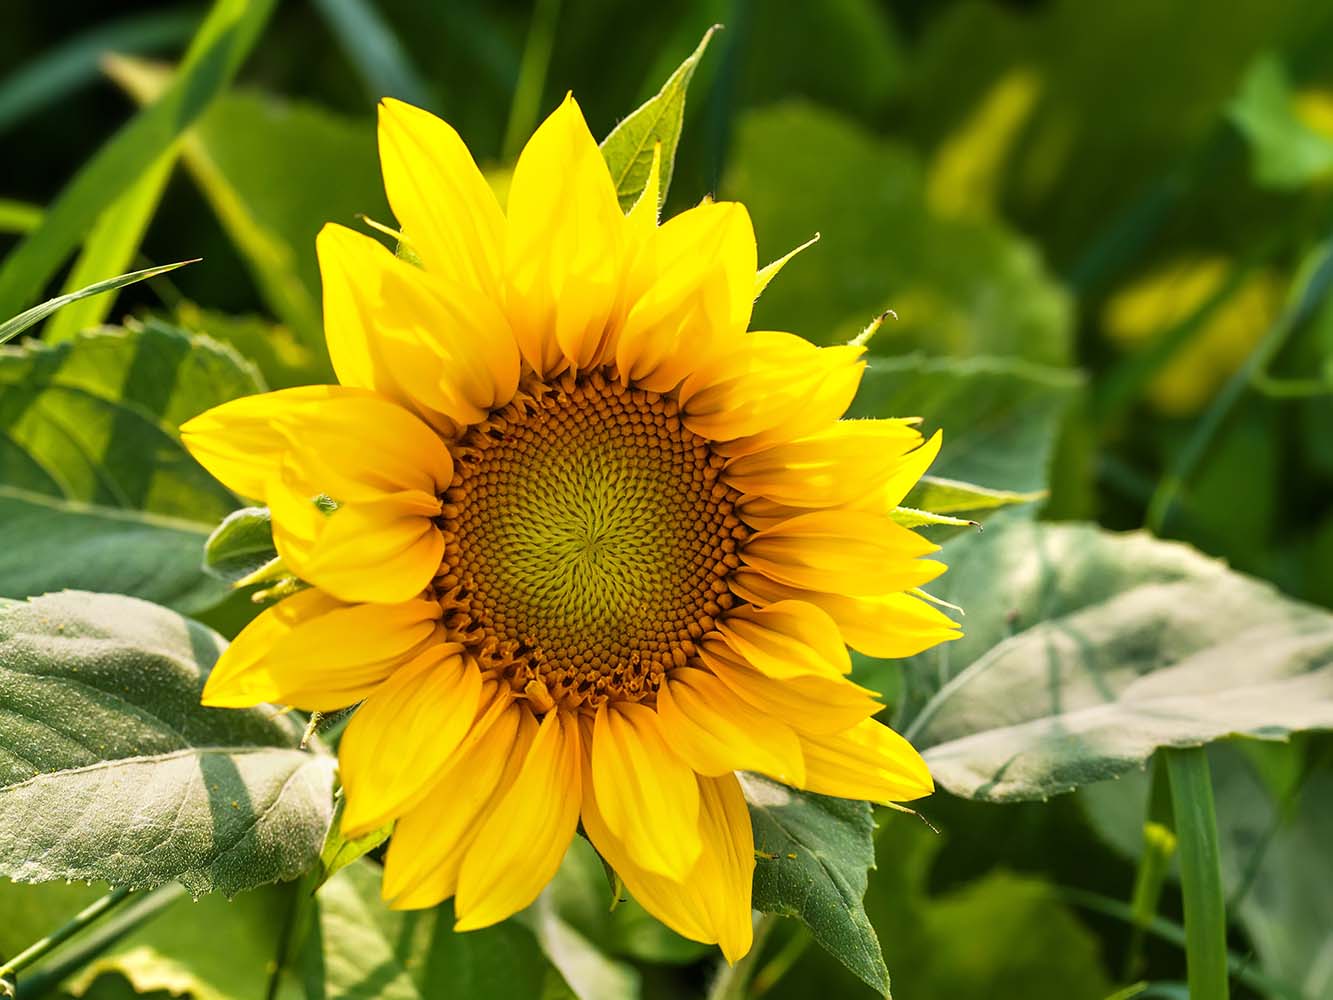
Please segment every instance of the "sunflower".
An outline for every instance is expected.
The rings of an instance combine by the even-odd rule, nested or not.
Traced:
[[[229,488],[270,505],[276,548],[289,571],[309,585],[261,613],[232,643],[206,682],[205,704],[238,707],[271,701],[322,712],[360,703],[338,746],[348,837],[395,824],[384,867],[383,896],[395,908],[429,907],[454,896],[458,930],[489,926],[532,902],[554,873],[579,826],[632,895],[672,929],[738,958],[751,947],[752,828],[736,772],[760,772],[802,790],[885,803],[907,802],[933,790],[925,764],[905,740],[875,720],[875,695],[849,679],[849,645],[873,657],[907,656],[958,634],[954,622],[911,593],[945,568],[922,557],[937,549],[889,516],[939,451],[908,419],[842,420],[864,369],[860,346],[818,348],[786,332],[747,332],[753,300],[775,269],[758,272],[752,223],[741,204],[709,201],[658,224],[658,163],[638,204],[622,213],[608,169],[574,99],[568,97],[532,136],[516,164],[505,212],[454,130],[426,112],[392,100],[380,106],[379,141],[387,195],[420,266],[364,235],[330,224],[317,237],[328,348],[340,384],[293,388],[235,400],[191,420],[181,431],[191,453]]]

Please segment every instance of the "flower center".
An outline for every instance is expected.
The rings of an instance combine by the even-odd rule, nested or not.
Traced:
[[[654,696],[665,670],[683,665],[694,653],[694,641],[713,628],[715,616],[733,603],[725,579],[740,565],[736,552],[747,531],[733,511],[738,495],[718,479],[724,461],[682,424],[673,398],[625,386],[599,372],[524,385],[516,399],[485,422],[471,427],[454,449],[456,476],[444,496],[445,552],[437,581],[451,637],[468,645],[484,669],[499,670],[517,691],[527,691],[536,701],[594,708],[607,699],[641,700]]]

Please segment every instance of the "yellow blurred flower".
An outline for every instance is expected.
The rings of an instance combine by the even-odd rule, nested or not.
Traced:
[[[1282,287],[1273,275],[1259,270],[1241,279],[1241,284],[1203,322],[1186,344],[1171,357],[1147,388],[1148,398],[1159,411],[1171,416],[1187,417],[1201,410],[1225,380],[1244,362],[1275,316],[1281,301]],[[1228,258],[1208,256],[1185,256],[1172,261],[1116,293],[1104,307],[1101,325],[1109,338],[1126,348],[1135,348],[1186,320],[1219,290],[1230,274],[1232,263]]]
[[[888,516],[939,450],[904,419],[841,421],[863,371],[860,347],[817,348],[785,332],[747,332],[753,298],[772,274],[757,275],[754,232],[741,204],[707,202],[659,225],[657,169],[638,205],[622,215],[608,171],[572,97],[540,126],[518,159],[504,212],[455,131],[426,112],[389,100],[380,109],[380,149],[388,197],[422,267],[400,260],[373,239],[331,224],[318,237],[328,347],[341,385],[296,388],[233,401],[195,418],[182,431],[190,451],[225,484],[272,507],[275,543],[287,567],[311,585],[261,614],[232,644],[210,677],[203,700],[222,707],[273,701],[325,712],[362,701],[339,746],[349,837],[395,822],[382,891],[393,907],[429,907],[453,895],[459,930],[491,925],[530,903],[554,874],[578,824],[644,907],[674,929],[738,959],[751,947],[752,830],[735,771],[753,770],[810,791],[889,803],[915,799],[933,788],[924,762],[901,737],[871,718],[880,705],[849,678],[847,643],[873,656],[906,656],[959,634],[947,616],[908,593],[944,569],[922,557],[937,549]]]

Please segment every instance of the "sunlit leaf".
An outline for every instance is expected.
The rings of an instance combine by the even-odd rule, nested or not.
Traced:
[[[203,550],[203,567],[212,575],[231,584],[250,576],[277,558],[272,532],[272,518],[268,508],[247,507],[235,511],[226,517],[208,537]]]
[[[67,591],[0,608],[0,709],[10,749],[0,750],[0,875],[24,882],[77,879],[142,889],[177,880],[194,894],[217,890],[229,894],[299,874],[317,859],[331,813],[332,758],[296,750],[300,724],[269,709],[217,710],[198,705],[203,681],[225,644],[215,633],[172,612],[132,598]]]

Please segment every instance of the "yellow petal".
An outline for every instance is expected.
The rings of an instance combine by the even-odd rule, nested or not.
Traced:
[[[397,258],[375,239],[331,223],[323,228],[316,240],[324,286],[326,338],[339,379],[367,385],[424,415],[430,422],[447,430],[439,415],[460,425],[481,421],[489,410],[510,401],[517,387],[520,355],[505,315],[493,299],[469,287],[425,272]]]
[[[874,491],[855,506],[890,514],[902,501],[932,465],[942,446],[942,431],[938,431],[918,448],[905,456],[903,460],[887,479]]]
[[[874,693],[841,676],[804,675],[782,680],[771,678],[749,667],[722,641],[705,639],[699,646],[699,656],[704,665],[739,697],[763,713],[783,721],[800,732],[840,733],[883,708]]]
[[[754,846],[748,811],[734,775],[715,778],[696,777],[700,805],[697,831],[701,844],[700,858],[686,878],[676,881],[643,868],[606,824],[593,795],[589,794],[590,776],[585,776],[583,818],[584,829],[597,850],[622,880],[631,894],[648,912],[681,935],[700,942],[720,944],[727,961],[735,962],[748,951],[752,943],[751,898],[754,864]]]
[[[300,578],[346,602],[397,603],[419,595],[439,570],[445,542],[433,519],[442,511],[437,496],[420,491],[404,491],[373,500],[348,503],[329,514],[319,508],[310,498],[284,482],[268,488],[275,545],[286,566]]]
[[[790,785],[804,781],[804,766],[795,732],[782,721],[757,710],[710,673],[693,667],[674,670],[658,690],[657,708],[662,735],[667,742],[692,769],[703,775],[718,776],[741,770],[762,772]]]
[[[725,468],[724,479],[740,493],[756,495],[797,508],[830,507],[863,500],[886,485],[905,464],[909,450],[921,444],[921,434],[905,420],[889,419],[885,420],[843,420],[817,434],[732,459]]]
[[[627,224],[620,210],[609,171],[574,99],[570,95],[533,134],[517,161],[509,194],[506,263],[508,313],[523,357],[541,375],[550,375],[570,365],[582,370],[607,361],[609,328],[620,302]]]
[[[206,411],[181,426],[182,441],[196,460],[223,484],[242,496],[263,499],[267,482],[277,475],[282,458],[289,446],[278,424],[306,423],[316,415],[331,401],[352,398],[366,398],[374,395],[363,390],[338,386],[303,386],[240,398]]]
[[[872,719],[867,719],[845,733],[834,735],[803,735],[801,740],[806,762],[805,789],[822,794],[888,804],[909,801],[931,794],[934,788],[927,766],[916,751],[905,739],[888,727]]]
[[[244,707],[266,702],[278,702],[311,711],[332,711],[358,702],[367,696],[396,668],[436,640],[436,624],[442,613],[436,601],[417,599],[393,605],[346,605],[313,588],[293,595],[263,612],[240,633],[219,659],[207,681],[202,698],[203,704],[218,707]]]
[[[870,595],[907,590],[932,579],[945,569],[941,564],[916,557],[938,550],[937,546],[882,515],[863,511],[835,510],[805,513],[758,532],[747,541],[741,557],[745,564],[773,579],[797,588],[855,595]]]
[[[627,214],[630,233],[634,239],[641,241],[646,240],[658,225],[661,198],[660,189],[661,141],[654,143],[653,157],[645,186],[639,198]]]
[[[395,910],[433,907],[455,893],[464,852],[474,840],[496,799],[512,786],[522,766],[538,726],[530,711],[507,698],[482,698],[487,707],[474,726],[474,732],[420,801],[397,822],[386,857],[382,896]]]
[[[465,660],[458,645],[440,643],[393,672],[356,711],[339,744],[340,775],[347,799],[341,827],[349,839],[370,832],[410,809],[437,779],[474,722],[482,686],[480,673],[473,661]]]
[[[699,798],[693,772],[665,742],[654,710],[636,703],[604,705],[597,712],[591,754],[594,790],[602,816],[641,866],[668,877],[683,878],[698,859],[700,848],[697,826]]]
[[[867,656],[888,658],[912,656],[941,642],[960,638],[962,634],[957,624],[936,608],[905,592],[862,597],[856,597],[794,588],[770,579],[762,574],[743,570],[728,581],[733,592],[744,600],[760,606],[787,600],[805,601],[821,608],[833,618],[847,644]]]
[[[784,601],[761,608],[750,605],[743,605],[729,612],[717,624],[718,633],[737,655],[756,670],[778,680],[811,674],[836,677],[851,672],[850,658],[836,624],[828,614],[812,604],[799,601]]]
[[[669,391],[695,370],[716,345],[729,345],[746,330],[753,301],[753,276],[755,268],[755,238],[747,211],[736,202],[708,203],[679,214],[649,234],[637,254],[628,278],[628,314],[617,340],[616,361],[621,377],[651,391]]]
[[[856,392],[865,363],[860,358],[865,349],[851,346],[819,348],[789,333],[759,331],[738,338],[725,350],[707,359],[682,384],[679,395],[684,422],[691,431],[718,443],[715,448],[726,455],[741,455],[812,434],[833,424],[845,411]]]
[[[516,780],[497,800],[462,860],[455,903],[456,931],[472,930],[499,922],[532,902],[557,871],[577,827],[581,801],[581,747],[578,723],[574,716],[554,710],[546,714]]]
[[[427,112],[396,100],[386,98],[379,107],[379,146],[386,191],[392,209],[428,271],[499,303],[505,222],[497,200],[460,137],[449,125]]]

